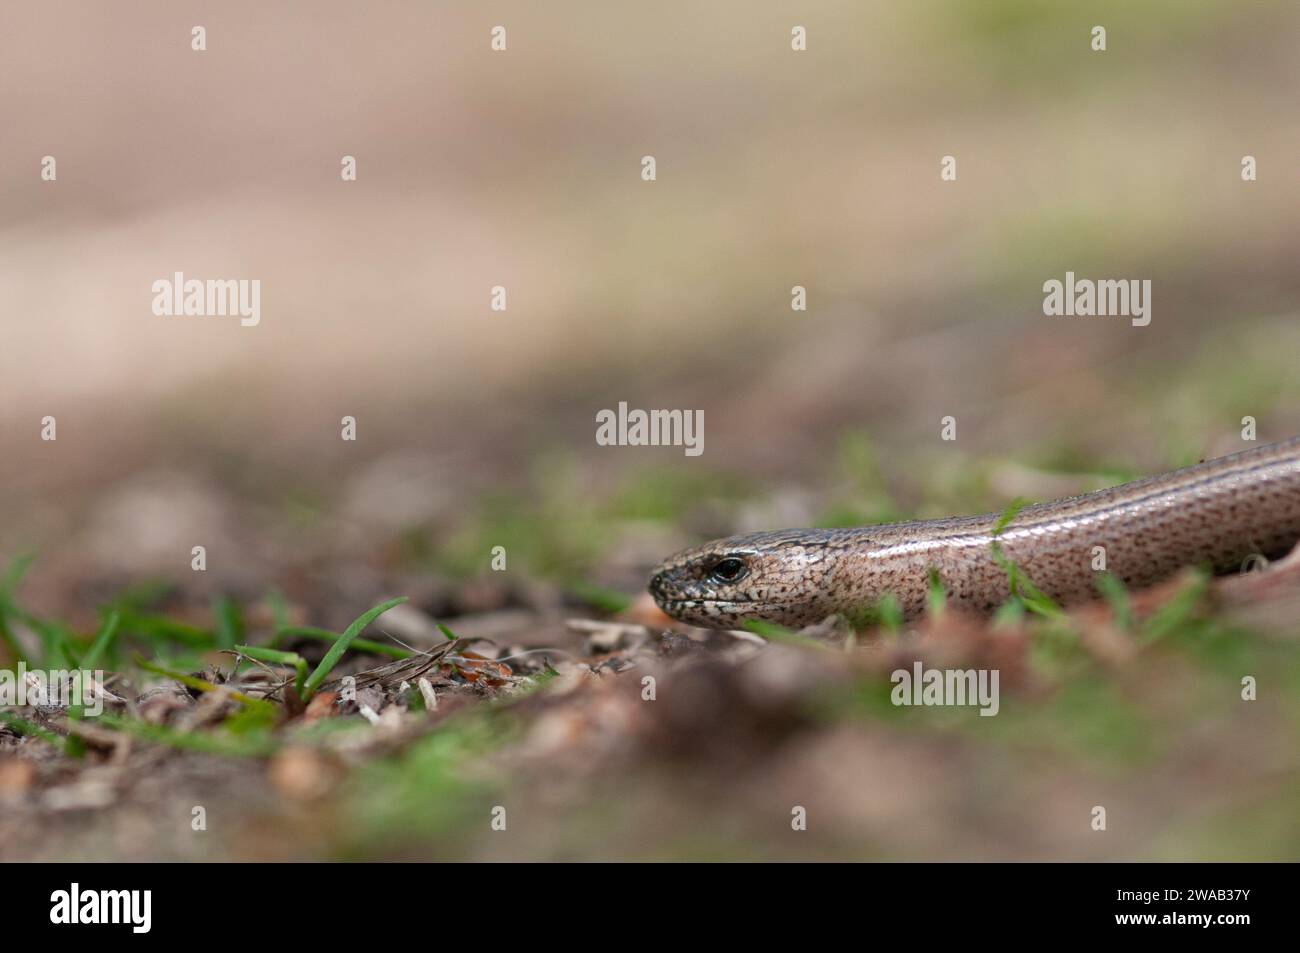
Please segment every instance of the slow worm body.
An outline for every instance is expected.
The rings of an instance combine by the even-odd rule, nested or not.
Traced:
[[[1104,568],[1132,589],[1150,585],[1189,565],[1207,565],[1219,573],[1237,569],[1252,556],[1278,557],[1300,541],[1300,441],[1299,437],[1089,494],[1023,508],[999,529],[1002,513],[846,529],[795,529],[732,537],[684,551],[660,564],[648,588],[664,612],[681,621],[704,627],[735,628],[752,618],[798,628],[838,614],[853,618],[891,592],[908,618],[922,613],[936,572],[954,605],[986,614],[1010,598],[1007,559],[1041,590],[1064,605],[1095,598],[1097,574]]]

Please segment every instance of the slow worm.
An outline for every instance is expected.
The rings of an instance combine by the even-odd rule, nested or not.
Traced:
[[[1130,588],[1148,587],[1186,566],[1205,565],[1217,572],[1233,571],[1255,555],[1271,559],[1285,553],[1300,540],[1300,441],[1299,437],[1080,496],[1024,507],[1001,527],[1002,513],[844,529],[795,529],[730,537],[684,551],[660,564],[648,586],[660,608],[677,620],[702,627],[737,628],[750,618],[798,628],[837,614],[853,619],[891,592],[907,619],[922,613],[936,572],[953,605],[987,614],[1009,598],[1008,559],[1043,592],[1064,605],[1096,598],[1098,572],[1109,571]]]

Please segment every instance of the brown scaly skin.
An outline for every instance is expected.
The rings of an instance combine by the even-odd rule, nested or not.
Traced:
[[[658,567],[648,586],[662,610],[679,621],[702,627],[739,628],[746,620],[761,620],[799,629],[836,613],[855,620],[892,592],[908,619],[919,615],[926,605],[932,569],[939,576],[952,604],[980,613],[988,613],[1010,598],[1008,574],[996,559],[994,544],[1042,591],[1064,605],[1096,598],[1095,546],[1105,549],[1105,568],[1131,588],[1150,586],[1186,566],[1207,565],[1219,572],[1237,570],[1252,554],[1276,559],[1300,541],[1300,441],[1299,437],[1085,495],[1024,508],[995,536],[1001,514],[903,523],[848,529],[794,529],[725,538],[676,554]]]

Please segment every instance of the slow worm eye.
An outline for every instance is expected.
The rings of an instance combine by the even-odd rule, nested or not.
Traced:
[[[729,555],[720,560],[711,567],[709,577],[712,581],[722,583],[733,583],[744,577],[748,573],[748,568],[743,560]]]

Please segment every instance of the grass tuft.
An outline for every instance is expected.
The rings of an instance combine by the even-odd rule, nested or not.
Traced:
[[[335,642],[305,683],[301,693],[303,702],[309,701],[352,643],[368,625],[385,612],[397,605],[407,602],[409,598],[403,596],[385,602],[367,611],[351,623],[345,631]]]

